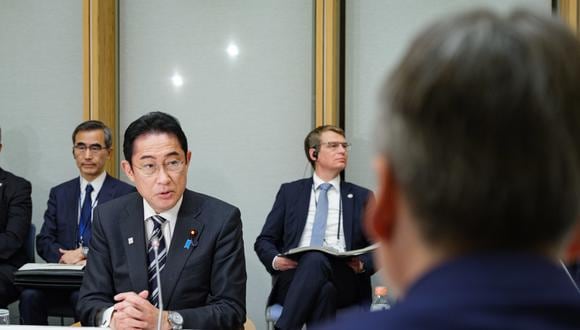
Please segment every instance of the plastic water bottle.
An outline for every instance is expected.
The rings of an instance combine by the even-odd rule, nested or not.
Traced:
[[[387,300],[387,288],[383,286],[377,286],[374,290],[374,296],[373,301],[370,307],[370,311],[375,312],[375,311],[388,310],[390,309],[390,306]]]

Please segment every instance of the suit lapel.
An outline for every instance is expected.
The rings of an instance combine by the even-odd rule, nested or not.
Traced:
[[[121,243],[124,247],[129,267],[129,272],[133,289],[137,292],[148,288],[147,265],[147,258],[146,254],[147,246],[145,242],[145,232],[143,204],[142,198],[139,197],[134,199],[129,205],[127,205],[120,220],[120,224],[122,239]]]
[[[114,189],[115,183],[112,179],[107,173],[106,177],[97,197],[99,203],[103,203],[111,200],[114,199]]]
[[[5,171],[0,168],[0,207],[5,207],[3,203],[4,200],[3,196],[5,188],[4,186],[6,185],[6,175]],[[4,219],[0,218],[0,222],[1,221]],[[1,214],[0,216],[1,218]]]
[[[197,246],[199,238],[203,235],[204,224],[197,219],[202,209],[201,200],[195,196],[192,192],[186,190],[184,194],[182,205],[179,211],[165,267],[161,275],[161,283],[163,290],[163,299],[165,306],[169,306],[174,290],[183,270],[187,260]],[[190,231],[195,230],[195,234],[192,238]]]
[[[296,199],[295,204],[295,217],[297,217],[296,222],[296,229],[294,232],[298,235],[295,235],[292,243],[289,247],[294,247],[298,246],[304,230],[308,215],[308,211],[310,203],[311,194],[313,189],[313,179],[311,178],[307,180],[304,180],[299,188]]]
[[[65,213],[68,224],[67,227],[67,235],[69,238],[68,242],[74,242],[74,245],[69,246],[70,250],[76,248],[78,243],[78,227],[79,213],[80,191],[80,177],[77,177],[66,190],[65,194],[67,195],[64,200],[69,202],[65,203],[66,207]]]
[[[351,188],[350,184],[341,181],[341,200],[343,211],[343,227],[345,238],[345,243],[347,251],[352,249],[353,219],[354,200],[355,196],[351,192]]]

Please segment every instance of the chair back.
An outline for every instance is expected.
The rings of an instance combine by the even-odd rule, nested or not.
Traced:
[[[28,262],[33,263],[35,262],[35,247],[36,231],[36,227],[32,222],[30,225],[26,245],[26,251],[28,258]]]

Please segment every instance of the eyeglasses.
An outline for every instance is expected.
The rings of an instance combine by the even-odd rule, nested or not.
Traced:
[[[102,146],[99,144],[92,144],[88,146],[82,143],[79,143],[73,147],[73,150],[77,153],[84,153],[88,150],[89,150],[91,154],[97,153],[106,148],[107,147]]]
[[[185,162],[182,160],[171,160],[161,164],[166,172],[179,173],[184,167]],[[139,166],[135,165],[136,168],[145,176],[152,176],[159,171],[160,165],[155,163],[145,163]]]
[[[352,145],[350,143],[346,142],[323,142],[325,143],[320,143],[320,145],[326,145],[329,149],[333,150],[333,151],[338,149],[339,146],[342,146],[346,151],[350,150]]]

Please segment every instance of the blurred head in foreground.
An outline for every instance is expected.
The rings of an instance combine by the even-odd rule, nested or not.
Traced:
[[[376,208],[367,223],[369,231],[381,244],[377,257],[385,268],[388,281],[402,293],[420,276],[445,260],[470,253],[515,251],[543,255],[556,260],[578,216],[580,191],[580,44],[566,27],[552,18],[539,16],[525,11],[516,11],[506,16],[480,10],[436,22],[418,35],[390,76],[384,89],[384,101],[378,128],[379,155],[377,165],[379,188]]]

